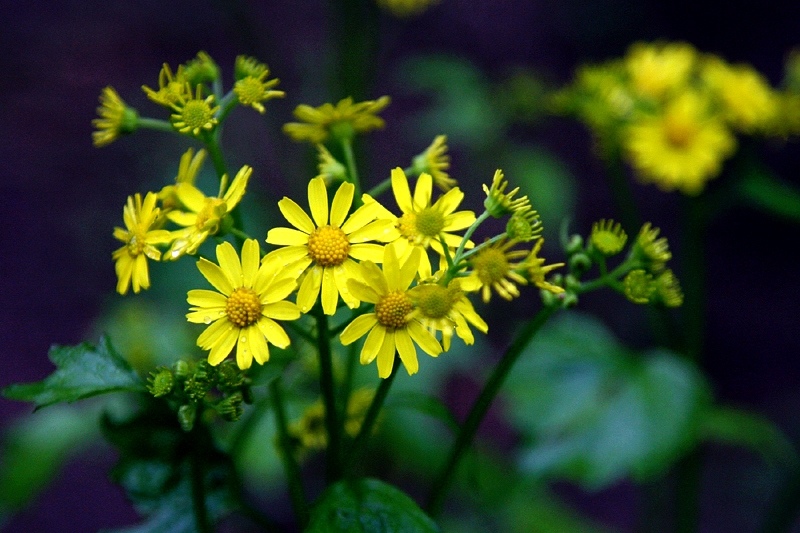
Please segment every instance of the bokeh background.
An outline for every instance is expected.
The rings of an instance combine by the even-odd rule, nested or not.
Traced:
[[[269,199],[301,192],[314,169],[309,147],[292,144],[279,130],[298,103],[318,104],[348,96],[335,51],[341,39],[335,1],[305,0],[282,2],[185,0],[124,2],[90,0],[19,2],[0,0],[0,298],[0,386],[43,379],[53,368],[46,355],[51,344],[72,344],[93,339],[118,314],[121,297],[115,294],[112,228],[121,223],[121,208],[129,193],[157,189],[172,178],[186,141],[148,130],[97,150],[90,141],[99,90],[111,84],[129,104],[152,116],[159,112],[140,91],[141,84],[155,86],[162,62],[176,66],[204,49],[219,63],[229,84],[235,55],[251,54],[268,63],[288,97],[270,102],[265,116],[237,109],[223,140],[235,164],[251,164],[256,170],[252,191]],[[800,4],[793,2],[762,3],[598,0],[443,0],[423,15],[403,21],[376,11],[364,33],[374,32],[379,46],[367,51],[371,66],[360,99],[389,94],[394,100],[384,113],[387,129],[371,135],[363,147],[366,181],[374,184],[425,147],[436,133],[448,134],[453,155],[452,173],[466,190],[490,179],[496,165],[493,146],[527,146],[526,159],[505,158],[507,176],[514,180],[514,169],[533,174],[527,190],[555,237],[560,217],[569,216],[574,231],[588,232],[592,220],[615,215],[602,164],[593,155],[589,134],[575,122],[550,116],[501,128],[493,118],[503,111],[501,84],[519,70],[534,73],[543,84],[555,87],[567,83],[578,64],[621,56],[634,40],[687,40],[703,51],[718,53],[731,62],[749,62],[777,85],[786,53],[800,42]],[[719,401],[764,413],[795,442],[800,441],[800,317],[797,305],[800,289],[796,256],[800,225],[746,206],[736,206],[712,224],[707,240],[709,312],[705,371]],[[91,531],[134,523],[138,517],[107,475],[115,454],[100,444],[73,453],[55,482],[5,525],[7,532]],[[779,492],[791,493],[780,473],[751,452],[709,445],[702,477],[701,531],[756,531],[763,513]],[[568,485],[556,487],[565,501],[601,524],[619,531],[635,531],[641,491],[625,481],[600,492],[587,492]],[[645,315],[612,297],[589,298],[581,304],[628,344],[647,344]],[[681,198],[635,184],[644,214],[670,236],[676,228]],[[800,144],[766,142],[758,148],[767,164],[786,181],[800,187]],[[0,424],[6,429],[31,413],[30,405],[0,399]],[[500,304],[497,314],[526,312],[523,304]],[[448,79],[463,82],[464,99],[447,84]],[[454,115],[444,119],[435,110],[449,109]],[[474,188],[472,208],[478,209],[479,195]],[[556,246],[547,255],[559,259]]]

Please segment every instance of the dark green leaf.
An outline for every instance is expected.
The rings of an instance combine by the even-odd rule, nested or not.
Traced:
[[[3,390],[3,395],[11,399],[34,402],[37,409],[59,402],[70,402],[105,393],[120,391],[146,391],[144,382],[123,358],[115,352],[107,337],[103,337],[96,347],[88,343],[83,343],[76,346],[55,346],[50,349],[48,356],[57,368],[53,373],[42,381],[34,383],[11,385]]]
[[[762,455],[765,459],[791,465],[796,465],[798,459],[796,451],[790,441],[775,424],[760,414],[731,408],[719,407],[707,411],[701,422],[701,429],[702,435],[706,440],[746,447]]]
[[[306,533],[401,533],[431,533],[440,531],[438,527],[417,505],[411,498],[397,488],[375,479],[343,480],[328,488],[323,494],[313,510]]]
[[[759,166],[750,165],[739,183],[740,194],[751,203],[767,211],[800,223],[800,191],[785,182],[780,180],[766,169]]]

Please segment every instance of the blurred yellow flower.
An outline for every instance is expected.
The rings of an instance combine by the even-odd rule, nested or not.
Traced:
[[[471,330],[470,325],[475,327],[484,334],[488,332],[488,325],[477,313],[461,286],[460,279],[455,279],[450,281],[446,287],[434,282],[419,284],[408,292],[415,309],[412,316],[417,319],[431,332],[442,331],[442,348],[448,352],[454,333],[468,345],[474,344],[474,336]]]
[[[283,127],[284,132],[295,141],[300,142],[322,143],[328,140],[332,132],[341,137],[351,137],[355,133],[363,133],[384,127],[385,123],[377,114],[389,104],[390,99],[387,95],[376,100],[354,103],[350,97],[341,100],[335,105],[327,103],[315,108],[304,104],[298,105],[294,112],[294,116],[302,122],[287,123]]]
[[[527,279],[516,271],[523,265],[516,261],[527,256],[529,251],[521,250],[510,250],[517,242],[510,240],[502,239],[490,246],[484,247],[469,259],[472,270],[468,276],[460,279],[462,289],[469,292],[480,290],[483,302],[487,304],[490,300],[492,289],[504,299],[509,300],[520,295],[516,284],[523,285],[527,284]]]
[[[750,66],[744,64],[730,65],[718,57],[710,56],[704,60],[702,74],[703,78],[722,103],[722,112],[724,117],[733,127],[742,132],[750,134],[756,132],[765,130],[773,121],[779,109],[779,103],[777,94],[762,75]]]
[[[446,143],[447,137],[444,135],[437,135],[431,145],[427,147],[425,151],[414,157],[412,164],[412,172],[418,175],[422,173],[427,173],[432,176],[434,184],[440,189],[445,192],[449,191],[453,186],[457,185],[457,181],[449,176],[447,172],[450,166],[450,157],[447,153],[448,148]]]
[[[164,63],[158,77],[159,85],[158,90],[154,90],[147,86],[142,85],[142,89],[150,100],[165,107],[171,107],[175,104],[189,91],[189,96],[191,96],[191,92],[188,87],[183,71],[183,66],[179,66],[176,73],[173,73],[168,64]]]
[[[697,58],[697,52],[694,47],[687,43],[679,42],[657,43],[646,43],[640,42],[632,45],[623,60],[633,88],[640,95],[657,100],[661,99],[671,92],[679,91],[684,88],[695,65]]]
[[[99,116],[91,121],[96,130],[92,133],[93,145],[98,148],[107,145],[115,141],[120,134],[131,133],[137,128],[138,114],[135,109],[128,107],[113,87],[108,86],[103,89],[99,98],[101,105],[96,109]]]
[[[438,3],[439,0],[376,0],[378,5],[389,12],[393,15],[399,18],[405,18],[420,15],[432,6]]]

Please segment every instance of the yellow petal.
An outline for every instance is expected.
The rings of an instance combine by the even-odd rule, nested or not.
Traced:
[[[373,288],[356,279],[348,279],[348,289],[354,297],[362,301],[375,304],[379,301],[380,297]]]
[[[299,230],[309,234],[313,232],[315,227],[311,219],[299,205],[289,198],[285,197],[277,203],[281,212],[289,223]]]
[[[360,364],[365,365],[371,363],[377,355],[380,349],[386,334],[386,328],[375,321],[376,323],[367,336],[360,355]]]
[[[396,350],[395,339],[395,333],[392,329],[387,331],[377,356],[377,364],[379,377],[386,378],[390,376],[394,363]]]
[[[314,266],[308,270],[299,288],[296,301],[302,313],[307,313],[313,307],[317,300],[322,282],[322,267]]]
[[[248,239],[243,243],[241,262],[243,277],[243,286],[252,288],[258,271],[260,266],[260,251],[258,241],[254,239]]]
[[[189,310],[191,311],[185,315],[189,323],[198,323],[209,324],[213,321],[225,317],[225,306],[220,307],[208,307],[198,308],[194,307]]]
[[[351,207],[354,194],[354,185],[348,182],[344,182],[340,186],[335,195],[331,206],[330,219],[330,225],[337,227],[341,227]]]
[[[488,333],[488,325],[475,311],[473,305],[465,298],[463,298],[453,304],[453,309],[462,314],[469,322],[483,333]]]
[[[383,263],[383,258],[385,245],[371,244],[355,244],[350,247],[349,256],[360,261],[371,261],[375,263]]]
[[[331,268],[333,277],[337,291],[347,306],[352,309],[359,306],[360,302],[355,296],[350,293],[347,283],[351,276],[342,264]]]
[[[397,167],[391,171],[391,178],[392,188],[396,202],[403,213],[414,212],[412,200],[407,178],[404,172],[401,168]]]
[[[340,335],[340,341],[344,346],[351,344],[366,334],[371,328],[377,324],[376,314],[372,313],[368,313],[357,317],[344,329]]]
[[[267,235],[266,242],[270,244],[281,246],[293,246],[308,245],[309,235],[301,231],[290,228],[277,227],[269,230]]]
[[[375,219],[378,214],[381,213],[381,208],[377,202],[372,200],[368,203],[366,203],[354,211],[348,219],[340,226],[343,232],[348,236],[352,233],[360,229],[367,224]],[[394,216],[389,213],[390,218]],[[362,196],[366,196],[371,199],[367,194]],[[120,239],[124,241],[126,239]]]
[[[412,375],[418,372],[419,366],[417,356],[416,349],[408,332],[404,329],[399,329],[395,331],[395,342],[398,354],[409,375]]]
[[[395,290],[400,289],[400,273],[398,259],[394,247],[390,246],[386,246],[384,251],[383,266],[383,272],[390,290]]]
[[[452,231],[456,231],[467,228],[475,222],[476,217],[473,211],[459,211],[446,216],[445,219],[445,224],[443,231],[447,232]]]
[[[431,204],[430,203],[432,193],[432,177],[427,173],[421,173],[416,184],[414,195],[414,203],[415,211],[420,211]]]
[[[275,250],[266,255],[262,260],[262,264],[268,264],[273,262],[276,264],[272,267],[276,271],[304,258],[310,258],[308,254],[308,248],[304,245],[300,245],[296,246],[289,246]]]
[[[308,189],[308,197],[309,205],[313,219],[317,227],[321,227],[328,224],[328,197],[324,179],[320,178],[314,178],[309,182]]]
[[[197,340],[197,345],[204,349],[211,349],[226,335],[235,328],[235,325],[226,319],[228,318],[222,318],[214,322],[200,334]]]
[[[407,289],[411,284],[416,276],[419,266],[422,254],[422,250],[414,247],[408,257],[400,269],[398,279],[398,289],[403,290]]]
[[[250,345],[250,349],[254,358],[259,364],[263,364],[268,361],[270,356],[268,344],[264,335],[258,327],[256,325],[248,327],[248,342]]]
[[[238,328],[233,328],[233,329],[226,331],[224,335],[221,335],[214,347],[211,350],[208,357],[208,362],[213,366],[215,366],[222,362],[231,352],[235,345],[238,339]]]
[[[243,275],[239,257],[232,245],[227,241],[216,246],[216,253],[219,265],[225,275],[233,288],[237,288],[242,286],[242,281]]]
[[[250,367],[253,359],[247,331],[251,329],[250,327],[240,329],[236,346],[236,361],[240,369],[244,370]]]
[[[388,286],[384,274],[376,264],[370,261],[361,262],[360,264],[364,283],[371,287],[378,295],[385,295],[388,291]]]
[[[300,317],[300,310],[295,303],[286,301],[279,301],[262,306],[262,315],[272,319],[285,320],[294,320]]]
[[[395,221],[391,220],[382,219],[374,221],[355,231],[348,236],[349,243],[360,243],[369,241],[390,242],[401,237],[401,233],[397,230]]]
[[[428,354],[434,357],[438,356],[442,351],[442,347],[430,331],[429,331],[418,322],[416,320],[412,320],[407,324],[406,328],[409,334],[419,347]]]
[[[458,187],[454,187],[437,200],[434,207],[446,216],[454,212],[463,200],[464,194]]]
[[[290,339],[283,328],[277,323],[269,318],[262,316],[256,323],[259,329],[266,338],[268,342],[280,348],[286,348],[291,343]]]
[[[339,295],[333,273],[333,269],[329,267],[325,267],[323,270],[322,281],[322,292],[321,296],[323,312],[327,315],[331,315],[335,314]]]

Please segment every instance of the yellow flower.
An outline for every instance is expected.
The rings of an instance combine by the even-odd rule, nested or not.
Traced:
[[[631,46],[624,60],[633,88],[641,95],[657,100],[661,99],[671,92],[682,89],[687,83],[696,62],[697,52],[689,43],[677,43],[636,43]]]
[[[377,4],[382,8],[388,11],[393,15],[399,18],[405,18],[419,15],[433,5],[437,4],[439,0],[377,0]]]
[[[196,136],[203,130],[208,131],[214,128],[218,122],[215,113],[219,110],[219,106],[213,106],[215,98],[213,94],[205,98],[202,97],[202,86],[197,84],[194,98],[187,82],[185,92],[180,94],[176,102],[171,105],[174,112],[170,118],[174,128],[181,133],[189,133]]]
[[[389,104],[390,100],[389,96],[383,96],[377,100],[354,103],[350,97],[341,100],[334,106],[328,102],[316,108],[304,104],[298,105],[294,112],[294,116],[302,122],[287,123],[283,127],[284,132],[295,141],[300,142],[306,141],[316,144],[325,142],[334,131],[336,136],[347,138],[358,132],[366,132],[384,127],[385,123],[377,114]]]
[[[509,300],[520,295],[516,284],[527,285],[527,280],[516,271],[523,265],[515,260],[526,257],[529,252],[522,250],[508,250],[516,244],[516,241],[502,239],[493,245],[482,248],[469,260],[473,271],[467,276],[460,279],[462,289],[469,292],[480,290],[483,302],[487,304],[490,300],[492,288],[504,299]]]
[[[203,51],[200,51],[195,58],[187,62],[183,68],[183,74],[186,80],[192,87],[203,83],[209,83],[218,79],[220,75],[220,70],[218,66],[210,56],[210,55]]]
[[[256,62],[251,58],[240,56],[236,58],[236,71],[241,74],[251,72],[236,79],[233,90],[241,104],[252,107],[262,114],[266,111],[262,102],[271,99],[285,96],[285,91],[272,90],[280,81],[276,78],[267,81],[269,70],[266,65]]]
[[[623,281],[624,294],[631,302],[639,304],[645,304],[649,302],[655,291],[656,287],[653,281],[653,276],[649,273],[642,269],[636,269],[628,272]]]
[[[329,150],[322,144],[317,144],[318,156],[318,170],[319,174],[316,177],[324,179],[326,185],[329,186],[335,183],[346,180],[347,176],[347,171],[343,164],[333,157]]]
[[[497,218],[520,211],[526,212],[531,210],[530,202],[527,196],[523,196],[516,199],[513,198],[519,191],[519,186],[506,193],[505,190],[508,185],[508,181],[504,179],[503,170],[497,169],[493,177],[491,188],[484,184],[483,189],[487,197],[484,202],[484,206],[493,217]]]
[[[409,291],[410,298],[415,307],[412,317],[418,320],[431,332],[442,331],[442,346],[445,352],[449,350],[452,337],[454,333],[468,345],[474,344],[474,336],[470,328],[470,324],[485,334],[488,330],[488,325],[477,313],[461,287],[459,279],[454,279],[445,287],[437,283],[421,283]]]
[[[290,269],[296,277],[306,272],[298,290],[297,302],[304,313],[309,311],[317,301],[321,289],[322,308],[325,314],[331,315],[335,313],[339,295],[351,309],[359,305],[359,299],[351,294],[346,280],[361,275],[353,259],[380,262],[383,256],[383,246],[368,241],[388,242],[398,237],[389,220],[375,220],[379,206],[375,201],[367,202],[348,217],[354,194],[354,185],[348,182],[342,183],[335,194],[329,213],[328,194],[323,178],[314,178],[308,184],[308,199],[312,220],[298,204],[286,197],[277,203],[286,220],[295,228],[276,228],[269,230],[266,242],[284,247],[269,253],[264,261],[276,261]]]
[[[412,164],[412,172],[417,175],[424,173],[428,173],[432,176],[434,184],[444,192],[449,191],[453,186],[457,185],[457,181],[449,176],[447,172],[450,166],[450,157],[447,153],[448,148],[446,143],[447,137],[444,135],[438,135],[427,149],[420,154],[414,157]]]
[[[385,379],[392,373],[396,353],[410,376],[419,371],[415,342],[423,351],[436,358],[443,349],[433,335],[416,319],[411,317],[414,308],[408,289],[415,277],[421,252],[415,249],[404,263],[400,263],[393,246],[385,246],[382,272],[374,262],[366,261],[360,264],[360,276],[347,282],[350,290],[360,300],[374,304],[374,312],[362,315],[353,320],[340,334],[342,345],[348,345],[367,334],[360,356],[361,365],[367,365],[377,358],[378,376]]]
[[[627,240],[627,235],[622,228],[620,223],[603,219],[593,224],[590,240],[591,246],[606,256],[610,256],[619,253],[623,248]]]
[[[736,129],[745,133],[752,133],[766,129],[773,121],[779,108],[778,96],[764,77],[749,65],[730,65],[716,56],[709,56],[704,63],[702,73],[704,79],[720,99],[723,105],[723,115]]]
[[[655,295],[657,299],[667,307],[678,307],[683,304],[684,296],[678,280],[671,270],[665,269],[654,281],[656,288]]]
[[[138,192],[133,198],[129,196],[123,211],[123,218],[126,228],[115,227],[113,234],[116,239],[125,243],[122,247],[113,252],[112,257],[115,262],[115,268],[118,279],[116,290],[120,294],[125,295],[132,284],[134,293],[138,293],[142,289],[149,289],[150,283],[147,258],[158,261],[162,255],[154,245],[169,243],[172,237],[169,231],[158,229],[152,229],[160,214],[160,210],[155,207],[157,198],[156,193],[148,192],[143,202],[141,196]]]
[[[150,100],[165,107],[171,107],[176,104],[189,92],[189,97],[192,95],[186,82],[183,71],[183,66],[179,66],[177,71],[174,75],[168,64],[164,63],[159,74],[159,88],[157,91],[152,89],[147,86],[142,86],[142,89]]]
[[[198,174],[201,169],[207,153],[202,149],[198,151],[195,156],[193,148],[189,148],[182,156],[180,161],[177,175],[175,181],[175,185],[167,185],[158,193],[158,197],[161,202],[162,208],[165,212],[182,206],[177,196],[177,186],[183,183],[194,185]]]
[[[545,276],[551,271],[564,265],[564,263],[559,263],[544,266],[545,259],[537,257],[544,243],[544,239],[540,239],[523,262],[523,266],[528,280],[541,289],[555,294],[564,293],[564,288],[550,283],[545,280]]]
[[[201,257],[197,265],[203,275],[219,292],[208,290],[189,290],[187,300],[192,307],[186,316],[189,322],[209,325],[198,338],[197,345],[205,350],[209,350],[208,363],[215,366],[221,363],[236,347],[236,361],[240,369],[250,368],[253,358],[261,365],[270,359],[268,343],[283,349],[291,343],[284,329],[274,320],[296,320],[301,314],[295,304],[284,299],[296,288],[296,279],[287,275],[273,265],[265,263],[260,265],[259,245],[255,239],[247,239],[242,248],[241,261],[233,246],[228,241],[216,246],[216,255],[219,265]]]
[[[227,176],[223,176],[219,197],[207,197],[192,184],[187,182],[175,184],[175,198],[186,210],[172,210],[167,215],[168,219],[184,228],[173,232],[174,241],[169,251],[165,256],[166,259],[174,260],[185,254],[194,254],[209,235],[217,233],[223,218],[237,206],[244,194],[249,179],[252,173],[252,168],[245,165],[240,169],[228,188],[223,192],[222,188],[227,181]]]
[[[128,107],[115,90],[110,86],[103,89],[99,98],[101,105],[96,109],[99,117],[92,120],[92,125],[97,129],[92,134],[94,147],[102,147],[113,142],[122,134],[131,133],[137,128],[138,114],[135,109]]]
[[[719,173],[723,160],[734,152],[736,141],[720,118],[709,114],[707,99],[694,92],[686,91],[664,106],[663,113],[657,116],[643,118],[628,126],[624,142],[629,160],[642,181],[653,182],[666,191],[678,189],[687,194],[696,195],[703,189],[706,181]]]
[[[646,222],[642,227],[638,235],[633,251],[640,259],[647,263],[651,271],[658,271],[662,269],[665,263],[671,259],[672,255],[669,249],[668,240],[664,237],[658,237],[660,230],[659,228],[653,228],[650,222]]]

